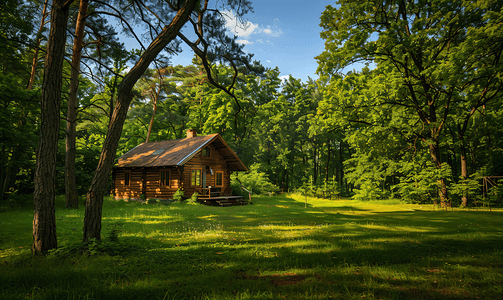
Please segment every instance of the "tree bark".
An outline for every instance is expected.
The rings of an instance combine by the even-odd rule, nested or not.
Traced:
[[[78,101],[77,97],[78,95],[80,68],[81,55],[83,44],[85,21],[86,13],[87,15],[88,0],[81,0],[79,10],[76,27],[73,48],[72,64],[70,84],[70,89],[68,97],[66,135],[65,175],[65,192],[66,208],[78,208],[78,194],[76,180],[76,168],[75,164],[76,156],[76,124]]]
[[[429,147],[430,152],[430,156],[436,168],[441,169],[440,150],[438,139],[435,142],[430,144]],[[441,205],[445,205],[446,204],[447,196],[447,186],[446,186],[444,178],[440,178],[438,181],[439,189],[439,195],[441,203]]]
[[[329,170],[330,162],[331,150],[330,143],[331,143],[330,139],[327,139],[327,158],[325,170],[325,179],[328,183],[329,177]]]
[[[57,247],[55,214],[55,193],[56,159],[59,128],[59,120],[62,84],[62,72],[65,49],[67,23],[69,12],[69,4],[65,6],[65,0],[54,0],[51,12],[51,25],[45,62],[41,101],[41,128],[37,155],[37,159],[34,182],[34,209],[32,254],[37,255],[45,254],[49,250]]]
[[[146,142],[148,143],[150,138],[151,132],[155,118],[155,116],[157,108],[157,103],[162,87],[163,83],[163,79],[162,75],[160,71],[158,71],[159,77],[159,86],[155,93],[151,93],[151,96],[153,96],[153,113],[150,122],[147,134]]]
[[[462,141],[462,144],[460,148],[461,164],[461,176],[465,181],[468,177],[467,160],[466,151],[467,153],[466,148],[464,144],[464,141]],[[467,194],[463,194],[462,199],[462,204],[465,208],[467,206],[468,200],[468,196]]]
[[[105,194],[123,126],[130,103],[133,97],[132,91],[133,87],[150,64],[163,49],[172,41],[176,38],[178,33],[188,20],[198,1],[196,0],[187,0],[170,24],[164,27],[162,31],[150,45],[135,65],[125,77],[118,88],[117,103],[114,108],[109,127],[103,146],[99,162],[89,189],[86,195],[86,207],[85,211],[83,241],[87,242],[91,239],[101,239],[101,223],[103,198]]]

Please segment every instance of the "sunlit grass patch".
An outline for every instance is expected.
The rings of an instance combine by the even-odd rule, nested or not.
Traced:
[[[64,252],[64,247],[81,249],[84,210],[57,210],[58,242],[63,252],[44,258],[33,259],[30,255],[32,211],[2,213],[2,222],[10,223],[0,233],[0,298],[27,299],[125,299],[129,298],[178,299],[338,299],[495,299],[502,295],[503,255],[501,245],[503,238],[501,211],[445,211],[418,205],[400,204],[394,200],[382,205],[376,202],[360,202],[341,200],[308,199],[307,209],[304,197],[255,197],[253,205],[221,208],[198,205],[174,204],[170,205],[129,203],[106,200],[103,207],[102,242],[83,252]],[[117,242],[111,242],[109,236],[114,229],[119,229]]]

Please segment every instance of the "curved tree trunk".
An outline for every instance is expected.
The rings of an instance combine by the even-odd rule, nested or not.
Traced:
[[[65,5],[65,0],[54,0],[51,12],[51,26],[48,43],[48,47],[45,61],[41,100],[41,128],[37,156],[34,184],[35,188],[34,195],[34,208],[32,253],[36,255],[45,254],[49,250],[57,247],[55,214],[55,192],[56,158],[60,119],[60,107],[62,83],[62,72],[65,49],[67,23],[69,12],[69,4]]]
[[[78,208],[78,194],[76,180],[76,168],[75,164],[76,156],[76,122],[78,102],[77,96],[78,94],[80,67],[81,55],[83,44],[85,21],[85,17],[87,12],[88,0],[81,0],[79,10],[76,27],[73,48],[72,64],[70,85],[70,89],[68,97],[66,133],[65,177],[65,190],[66,208]]]
[[[117,103],[115,107],[111,118],[107,135],[104,142],[99,162],[89,189],[86,195],[86,207],[85,211],[83,241],[86,242],[92,239],[101,239],[101,223],[103,198],[106,192],[107,187],[110,175],[123,126],[130,103],[133,97],[132,90],[135,84],[151,63],[162,50],[172,41],[176,38],[179,31],[188,20],[192,11],[195,9],[198,0],[187,0],[184,5],[177,13],[170,25],[165,26],[163,30],[150,45],[139,60],[126,76],[118,88]]]
[[[30,77],[27,87],[28,90],[32,90],[38,63],[38,57],[39,47],[42,40],[42,37],[41,37],[47,15],[47,12],[48,0],[46,0],[44,3],[41,20],[40,26],[38,31],[37,36],[34,53],[34,57],[33,59]]]

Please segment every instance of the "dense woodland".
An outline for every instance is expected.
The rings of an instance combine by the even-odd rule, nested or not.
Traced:
[[[0,170],[1,201],[5,204],[25,199],[35,202],[35,215],[58,194],[66,194],[67,207],[78,207],[78,196],[86,195],[86,224],[84,240],[99,236],[100,201],[110,190],[110,173],[114,160],[142,142],[185,138],[185,129],[196,129],[199,134],[219,133],[251,170],[251,174],[239,174],[240,181],[260,192],[299,192],[328,198],[383,199],[396,198],[423,203],[440,202],[451,205],[472,205],[499,194],[494,187],[486,198],[482,198],[482,177],[503,175],[503,2],[494,0],[478,1],[342,1],[329,3],[321,17],[320,32],[327,49],[317,57],[319,79],[305,82],[292,77],[282,82],[279,69],[266,69],[227,34],[218,11],[233,10],[239,17],[250,11],[251,5],[248,1],[155,1],[31,1],[5,0],[0,6],[0,141],[1,145]],[[182,43],[189,45],[195,55],[191,66],[176,65],[176,56]],[[143,48],[127,51],[120,39],[123,34],[137,38]],[[179,30],[184,26],[194,29],[194,34],[186,37]],[[35,253],[55,246],[49,246],[34,247]],[[268,181],[267,188],[261,188],[257,181]],[[209,9],[208,4],[222,6]]]

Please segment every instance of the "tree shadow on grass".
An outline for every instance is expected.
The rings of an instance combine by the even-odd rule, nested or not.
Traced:
[[[491,238],[475,241],[463,241],[452,239],[431,239],[420,241],[380,242],[369,249],[365,244],[348,239],[318,235],[314,234],[305,238],[306,241],[321,242],[285,246],[285,239],[278,238],[272,241],[264,236],[264,246],[260,247],[260,236],[255,242],[247,244],[197,243],[167,247],[160,241],[147,242],[145,238],[123,238],[126,244],[144,244],[149,246],[138,251],[112,257],[103,255],[84,257],[51,258],[44,261],[31,260],[23,262],[15,268],[2,266],[1,285],[4,295],[30,295],[34,298],[66,298],[85,297],[97,299],[143,299],[147,297],[157,299],[187,299],[237,297],[245,294],[268,298],[288,297],[292,299],[311,291],[316,298],[358,298],[362,296],[386,299],[397,298],[424,299],[471,299],[480,296],[485,287],[502,285],[501,278],[496,276],[484,276],[479,267],[488,267],[478,260],[485,255],[494,255],[501,240]],[[453,276],[466,281],[464,286],[453,286]],[[454,251],[457,249],[474,250],[473,256]],[[375,235],[365,234],[359,238],[369,241]],[[498,296],[492,290],[485,293],[485,297]],[[320,247],[323,243],[335,247]]]
[[[273,207],[205,208],[189,213],[190,208],[176,208],[175,212],[185,209],[181,217],[155,221],[155,214],[165,214],[163,209],[146,207],[137,219],[115,217],[104,221],[103,228],[109,223],[125,221],[125,232],[115,244],[120,251],[116,256],[104,253],[66,256],[43,259],[27,259],[16,263],[0,265],[0,289],[4,298],[30,298],[49,299],[72,298],[115,299],[220,299],[253,298],[257,299],[306,298],[346,299],[352,298],[413,299],[496,299],[502,294],[495,288],[503,285],[500,272],[502,268],[501,235],[492,231],[490,214],[462,214],[439,212],[378,212],[366,214],[351,214],[350,210],[333,212],[314,207],[306,209],[293,205],[288,208]],[[476,233],[480,227],[489,229],[489,234],[467,239],[466,235]],[[140,235],[130,234],[128,227],[144,232]],[[288,201],[280,204],[288,207]]]

